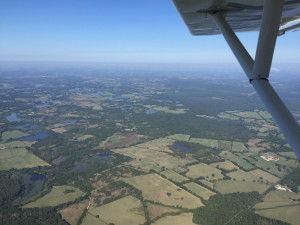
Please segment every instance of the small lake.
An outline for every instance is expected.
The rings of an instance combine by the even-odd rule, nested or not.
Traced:
[[[23,124],[25,125],[16,126],[17,129],[24,130],[29,130],[34,129],[38,127],[38,125],[28,124]]]
[[[94,162],[110,162],[111,158],[111,155],[109,154],[104,154],[98,153],[100,154],[97,154],[93,156],[91,156],[91,161]]]
[[[17,117],[16,113],[12,113],[12,114],[6,117],[6,119],[10,122],[19,122],[23,119]]]
[[[159,112],[157,110],[149,109],[144,113],[148,115],[153,114]]]
[[[35,132],[34,130],[34,135],[28,136],[21,138],[22,141],[35,141],[44,139],[48,137],[49,136],[51,135],[45,132],[40,130],[36,130]]]
[[[98,92],[90,93],[90,95],[95,96],[100,96],[104,95],[104,93],[100,91]]]
[[[175,143],[169,147],[171,147],[171,148],[176,150],[177,151],[181,152],[182,153],[187,153],[191,151],[192,151],[192,149],[188,147]]]

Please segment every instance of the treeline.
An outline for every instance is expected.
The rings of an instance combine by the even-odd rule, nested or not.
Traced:
[[[236,193],[221,195],[222,194],[217,194],[213,196],[208,200],[204,201],[205,207],[197,208],[194,214],[193,218],[193,222],[197,224],[213,225],[218,224],[224,224],[228,222],[234,216],[242,210],[252,205],[257,202],[261,201],[261,198],[258,192],[251,192],[249,193]]]
[[[19,196],[23,190],[22,187],[21,183],[16,179],[12,179],[11,177],[3,175],[1,175],[0,178],[0,207],[3,207],[9,204]]]
[[[297,167],[296,169],[289,174],[284,177],[281,182],[284,185],[286,185],[291,188],[292,191],[298,193],[299,189],[298,191],[298,187],[300,184],[300,167]]]
[[[242,225],[240,224],[247,225],[289,225],[289,223],[269,218],[264,217],[257,214],[252,210],[245,212],[238,216],[233,219],[228,225]]]
[[[18,225],[22,224],[23,225],[30,225],[34,224],[43,225],[49,225],[53,224],[60,225],[68,225],[68,223],[61,218],[61,216],[57,213],[57,209],[56,208],[48,207],[44,207],[42,208],[21,209],[17,208],[11,208],[8,210],[0,213],[0,224],[3,225]]]

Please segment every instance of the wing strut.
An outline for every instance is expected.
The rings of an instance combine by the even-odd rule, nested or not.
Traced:
[[[262,21],[257,48],[256,53],[255,62],[251,57],[230,26],[226,21],[221,13],[213,12],[209,14],[216,23],[247,76],[250,82],[262,100],[291,146],[300,161],[300,129],[299,124],[282,101],[269,82],[268,79],[278,32],[284,3],[284,0],[265,0]]]

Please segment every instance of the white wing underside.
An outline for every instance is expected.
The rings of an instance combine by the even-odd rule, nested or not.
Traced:
[[[173,0],[174,4],[179,12],[192,35],[215,35],[221,33],[214,21],[213,22],[207,13],[222,12],[223,15],[228,23],[235,32],[259,31],[263,12],[264,0]],[[289,26],[299,28],[296,24],[300,22],[300,0],[285,0],[280,26],[281,30]],[[293,31],[297,29],[289,29]]]

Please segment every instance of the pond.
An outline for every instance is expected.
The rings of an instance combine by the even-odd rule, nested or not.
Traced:
[[[25,125],[16,126],[17,129],[24,130],[29,130],[34,129],[38,127],[38,125],[30,124],[23,124]]]
[[[148,115],[153,114],[159,112],[157,110],[149,109],[144,113]]]
[[[111,158],[111,155],[109,154],[104,154],[98,153],[100,154],[97,154],[93,156],[91,156],[91,161],[94,162],[110,162]]]
[[[84,162],[78,161],[80,162],[75,162],[73,169],[72,168],[71,172],[84,172],[88,170],[90,166],[90,165]]]
[[[177,143],[175,143],[169,147],[171,147],[171,148],[182,153],[187,153],[191,151],[192,151],[192,149],[188,147],[181,145]]]
[[[6,117],[6,119],[10,122],[19,122],[23,119],[17,117],[16,113],[12,113],[12,114]]]
[[[36,130],[35,132],[34,130],[34,135],[29,136],[21,138],[22,141],[35,141],[44,139],[48,137],[49,136],[51,135],[45,132],[40,130]]]

